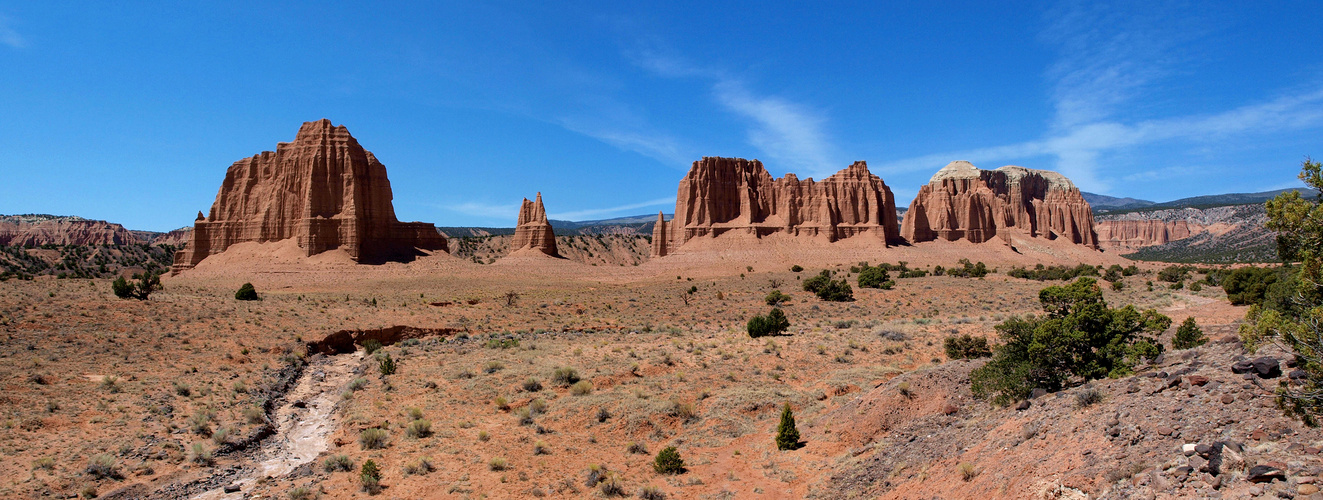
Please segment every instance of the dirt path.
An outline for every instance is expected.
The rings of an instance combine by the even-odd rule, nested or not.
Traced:
[[[264,458],[245,474],[228,483],[240,487],[239,491],[226,493],[223,488],[212,489],[195,496],[194,500],[237,500],[245,497],[243,491],[259,479],[266,477],[277,477],[288,474],[298,467],[314,460],[329,447],[329,437],[339,423],[335,411],[341,393],[355,376],[355,368],[363,358],[363,350],[351,354],[325,357],[309,366],[296,386],[286,395],[285,402],[272,416],[277,432],[263,443],[261,454]]]

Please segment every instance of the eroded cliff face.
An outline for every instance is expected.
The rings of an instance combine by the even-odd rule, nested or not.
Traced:
[[[60,245],[127,245],[141,243],[138,239],[121,225],[98,220],[90,220],[76,217],[37,216],[0,216],[0,245],[7,245],[33,247],[49,244]]]
[[[883,245],[901,242],[893,194],[881,179],[869,172],[865,163],[861,161],[821,181],[800,180],[792,173],[778,180],[772,178],[760,161],[735,158],[705,157],[693,163],[690,172],[680,181],[674,220],[662,222],[660,215],[653,234],[653,256],[665,256],[693,238],[714,237],[729,233],[760,237],[776,233],[810,237],[822,236],[832,241],[867,233],[876,235]]]
[[[1110,251],[1127,251],[1155,245],[1162,245],[1187,238],[1205,229],[1197,224],[1193,229],[1187,220],[1166,221],[1155,219],[1145,219],[1143,220],[1103,220],[1095,222],[1099,245],[1102,249]]]
[[[264,242],[296,238],[298,245],[309,256],[340,247],[356,262],[371,263],[411,256],[418,250],[447,250],[447,241],[430,223],[398,222],[393,211],[391,187],[384,166],[354,139],[344,126],[335,126],[325,119],[303,124],[292,143],[279,143],[275,152],[267,151],[230,165],[209,215],[199,215],[186,248],[175,257],[175,271],[191,268],[204,259],[240,242]]]
[[[982,170],[967,162],[956,161],[939,170],[920,191],[908,209],[901,230],[902,237],[913,243],[940,239],[950,241],[965,239],[977,244],[999,238],[1008,243],[1013,232],[1028,237],[1063,240],[1093,248],[1098,247],[1091,209],[1078,190],[1068,179],[1058,173],[1015,166],[1007,166],[992,170]]]
[[[540,191],[536,197],[536,201],[530,201],[525,198],[522,203],[512,244],[511,252],[517,252],[523,250],[534,250],[550,256],[559,256],[557,249],[554,231],[547,218]]]

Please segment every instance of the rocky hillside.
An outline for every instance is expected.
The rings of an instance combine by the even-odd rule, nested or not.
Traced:
[[[942,498],[1303,498],[1319,491],[1314,482],[1323,471],[1323,433],[1282,416],[1273,403],[1273,390],[1279,381],[1300,375],[1282,352],[1251,355],[1242,350],[1229,325],[1211,333],[1220,340],[1191,350],[1171,352],[1133,377],[1103,381],[1036,398],[1013,407],[997,408],[972,398],[968,384],[969,374],[980,362],[959,361],[900,376],[868,392],[815,423],[816,430],[842,440],[853,448],[835,467],[832,498],[925,498],[938,494]]]
[[[633,266],[648,260],[650,252],[650,240],[648,236],[624,234],[583,235],[556,236],[556,247],[560,256],[570,260],[597,266]],[[452,255],[463,259],[482,264],[490,264],[507,255],[511,252],[512,235],[451,237]]]
[[[1242,262],[1272,262],[1277,260],[1275,234],[1265,228],[1267,217],[1265,208],[1261,203],[1205,208],[1189,208],[1140,211],[1095,216],[1096,221],[1154,220],[1170,223],[1184,221],[1189,227],[1189,237],[1142,248],[1125,256],[1131,259],[1173,262],[1227,263]]]

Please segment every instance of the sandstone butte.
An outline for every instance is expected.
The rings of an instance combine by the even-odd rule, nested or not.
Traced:
[[[130,245],[140,243],[139,239],[121,225],[99,220],[93,220],[71,217],[55,217],[43,220],[26,220],[21,216],[0,217],[0,245],[35,247],[48,244],[61,245]]]
[[[1197,225],[1193,230],[1187,220],[1165,221],[1158,219],[1136,219],[1132,220],[1105,220],[1095,222],[1099,246],[1105,250],[1135,250],[1143,247],[1166,244],[1170,242],[1188,238],[1203,228]]]
[[[368,263],[411,257],[420,249],[448,251],[446,238],[430,223],[397,221],[393,208],[391,188],[384,165],[358,143],[344,126],[335,126],[327,119],[303,123],[293,143],[279,143],[275,152],[267,151],[234,163],[229,168],[208,216],[199,213],[186,248],[175,255],[173,273],[191,268],[209,256],[217,254],[238,243],[276,241],[294,238],[307,257],[336,248],[343,249],[355,262]]]
[[[834,241],[863,234],[875,235],[882,246],[901,243],[896,215],[894,196],[881,178],[869,172],[865,162],[859,161],[821,181],[800,180],[790,172],[780,179],[773,179],[760,161],[735,158],[706,157],[694,162],[689,172],[679,183],[674,220],[664,221],[660,213],[653,230],[652,255],[658,257],[668,255],[693,238],[714,237],[729,233],[757,238],[778,233],[796,236],[822,237]]]
[[[547,218],[540,191],[536,197],[536,202],[523,198],[512,243],[512,253],[525,250],[537,251],[550,256],[559,256],[556,244],[554,231]]]
[[[1058,173],[1015,166],[1006,166],[993,170],[982,170],[965,161],[955,161],[942,168],[920,190],[906,213],[901,231],[902,236],[912,243],[936,240],[956,241],[961,239],[981,243],[999,237],[1009,245],[1013,233],[1028,237],[1067,241],[1094,249],[1098,248],[1091,208],[1071,181]]]

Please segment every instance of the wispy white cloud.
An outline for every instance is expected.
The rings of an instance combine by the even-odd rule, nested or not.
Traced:
[[[1309,128],[1323,124],[1323,86],[1310,87],[1279,97],[1215,113],[1158,118],[1126,118],[1144,106],[1135,103],[1163,79],[1175,75],[1184,43],[1201,35],[1202,30],[1188,13],[1161,12],[1159,7],[1141,9],[1144,15],[1119,11],[1110,3],[1067,1],[1049,13],[1047,26],[1038,39],[1058,49],[1061,57],[1045,71],[1055,112],[1042,137],[1017,143],[925,155],[886,163],[881,169],[897,172],[931,171],[953,160],[967,160],[990,168],[1009,162],[1028,160],[1064,173],[1083,189],[1104,193],[1110,191],[1110,179],[1118,177],[1128,182],[1174,177],[1178,172],[1167,167],[1121,176],[1099,163],[1101,158],[1140,146],[1180,141],[1205,143],[1230,137]]]
[[[1148,120],[1127,124],[1112,121],[1091,123],[1070,128],[1036,140],[992,147],[951,151],[890,162],[880,165],[883,171],[900,173],[932,170],[954,160],[967,160],[985,167],[996,167],[988,163],[1048,157],[1056,157],[1057,168],[1085,190],[1104,191],[1109,184],[1096,176],[1096,163],[1099,155],[1131,147],[1168,141],[1215,141],[1236,135],[1259,134],[1323,126],[1323,88],[1315,88],[1302,92],[1209,115],[1197,115]],[[1160,171],[1132,174],[1126,181],[1167,176],[1177,172],[1168,167]]]
[[[582,220],[589,217],[597,217],[605,215],[635,215],[622,213],[631,210],[636,210],[649,207],[663,207],[668,205],[673,206],[676,200],[675,197],[653,199],[642,202],[606,208],[588,209],[550,214],[547,216],[550,218],[564,220]]]
[[[11,20],[4,16],[0,16],[0,43],[15,48],[19,49],[27,47],[27,40],[11,27]]]
[[[642,131],[635,127],[631,128],[623,127],[617,120],[590,126],[584,118],[562,118],[557,121],[561,126],[571,131],[594,138],[620,149],[637,153],[657,160],[662,163],[680,168],[687,168],[688,162],[694,159],[684,153],[678,140],[671,136],[663,133]]]
[[[798,173],[822,177],[834,172],[835,146],[824,129],[827,121],[823,113],[809,106],[776,96],[758,95],[750,90],[744,81],[723,70],[698,66],[683,59],[650,51],[632,54],[634,64],[661,77],[672,78],[695,78],[710,81],[713,99],[728,111],[748,121],[747,139],[749,143],[781,167]]]

